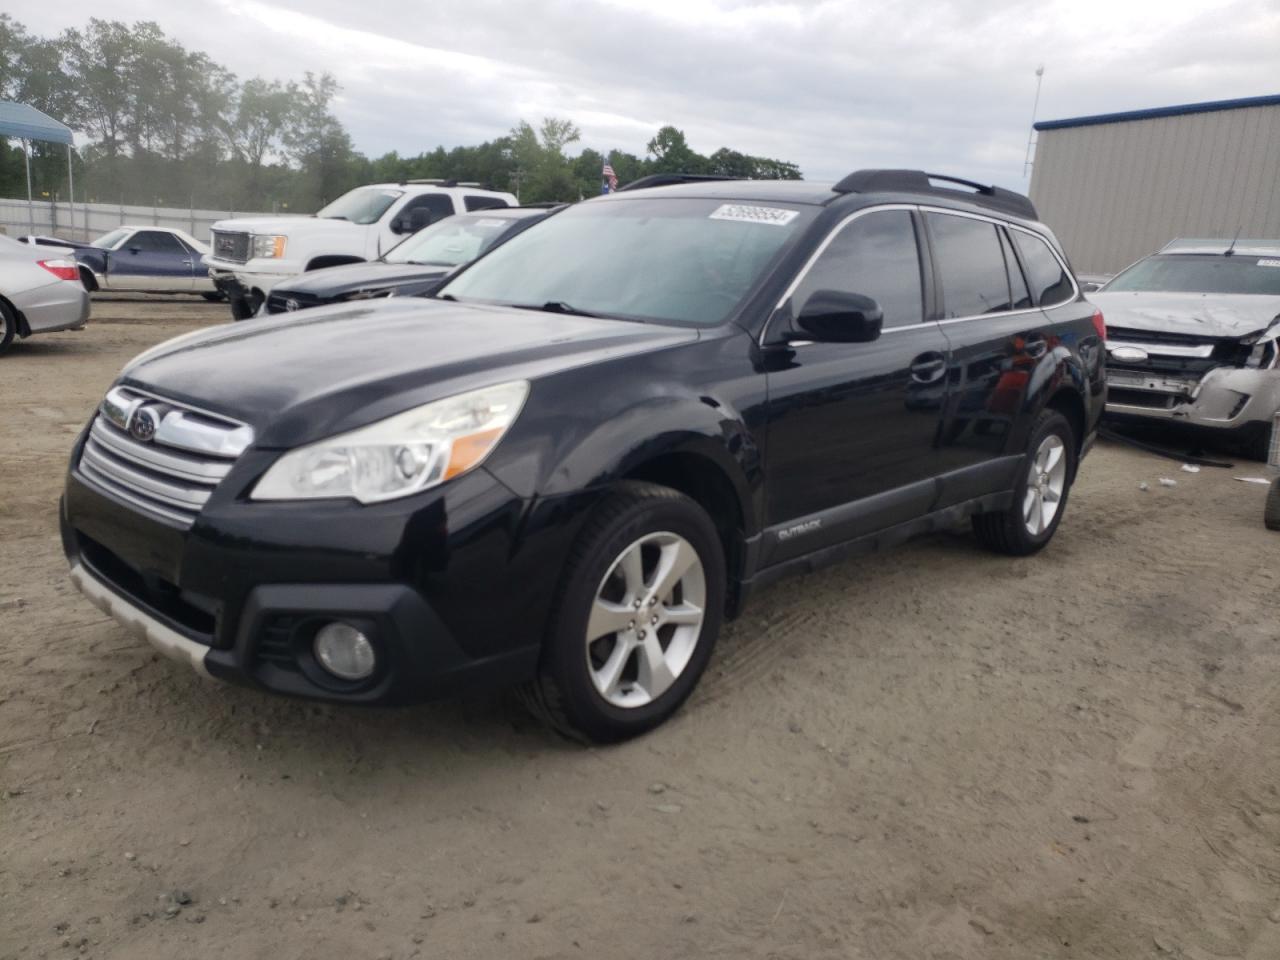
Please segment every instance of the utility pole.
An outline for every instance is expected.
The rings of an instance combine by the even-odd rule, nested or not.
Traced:
[[[1036,89],[1026,152],[1024,163],[1024,178],[1028,177],[1032,164],[1032,153],[1035,141],[1035,123],[1045,66],[1042,64],[1037,67],[1035,74],[1037,78]]]

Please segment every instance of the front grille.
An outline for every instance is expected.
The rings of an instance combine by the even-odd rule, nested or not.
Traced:
[[[1110,386],[1107,393],[1107,403],[1112,404],[1158,409],[1169,410],[1186,398],[1173,394],[1155,391],[1129,389]]]
[[[1108,357],[1108,368],[1132,369],[1165,374],[1179,374],[1199,377],[1213,369],[1223,366],[1242,366],[1248,355],[1249,348],[1243,347],[1238,339],[1168,332],[1132,329],[1108,326],[1108,346],[1118,343],[1131,344],[1148,352],[1148,360],[1139,362],[1118,361],[1113,357]]]
[[[234,232],[212,231],[212,251],[214,256],[219,259],[241,263],[248,262],[250,249],[250,237],[248,233]]]
[[[91,427],[78,464],[78,473],[85,481],[153,517],[183,529],[190,527],[218,484],[231,469],[237,457],[251,444],[254,435],[249,427],[122,387],[110,391]]]

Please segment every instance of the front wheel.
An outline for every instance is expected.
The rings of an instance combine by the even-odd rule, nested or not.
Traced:
[[[0,356],[8,351],[15,338],[17,325],[15,314],[7,304],[0,300]]]
[[[1028,446],[1026,466],[1018,481],[1010,507],[1005,510],[980,514],[973,518],[973,527],[980,541],[993,551],[1018,556],[1029,555],[1042,549],[1053,536],[1064,513],[1071,485],[1075,477],[1077,452],[1074,433],[1068,420],[1055,410],[1047,409],[1041,413],[1033,428]]]
[[[668,719],[688,697],[708,663],[722,623],[725,593],[725,562],[720,539],[709,515],[691,499],[667,487],[627,482],[589,519],[570,557],[545,644],[538,677],[521,690],[522,698],[535,714],[561,732],[578,740],[616,743],[647,731]]]

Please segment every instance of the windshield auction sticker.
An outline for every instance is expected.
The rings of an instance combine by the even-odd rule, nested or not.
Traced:
[[[740,221],[781,226],[786,225],[798,215],[798,211],[779,208],[737,204],[726,204],[720,206],[710,215],[709,219]]]

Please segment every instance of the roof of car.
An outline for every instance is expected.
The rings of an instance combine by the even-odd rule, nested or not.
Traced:
[[[994,195],[988,196],[966,190],[935,186],[928,183],[929,175],[911,171],[873,171],[854,173],[838,183],[784,180],[711,179],[622,191],[597,198],[591,202],[654,197],[678,197],[818,205],[825,205],[852,195],[874,198],[875,202],[891,201],[951,206],[988,215],[995,214],[1019,222],[1038,222],[1034,208],[1025,197],[992,187],[982,187]]]
[[[1267,239],[1239,238],[1234,241],[1229,238],[1178,238],[1167,243],[1159,252],[1163,254],[1210,254],[1225,255],[1229,249],[1233,255],[1256,256],[1273,256],[1280,257],[1280,239]]]
[[[512,219],[522,219],[540,215],[546,215],[552,212],[555,208],[554,206],[527,206],[525,207],[495,207],[469,211],[459,216]]]

